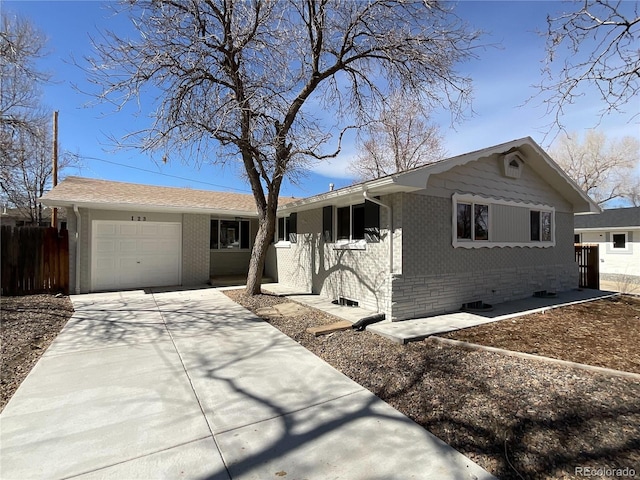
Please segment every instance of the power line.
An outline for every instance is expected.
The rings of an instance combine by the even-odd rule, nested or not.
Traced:
[[[245,189],[241,189],[233,187],[201,181],[179,176],[169,174],[124,164],[108,160],[95,157],[82,155],[78,155],[78,158],[98,161],[144,172],[163,176],[187,181],[206,185],[210,186],[238,191],[244,193],[252,193]]]

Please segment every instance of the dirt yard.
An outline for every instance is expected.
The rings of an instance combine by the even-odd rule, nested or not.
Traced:
[[[305,332],[307,327],[334,322],[336,318],[306,307],[295,317],[272,316],[265,319],[311,351],[503,480],[585,478],[579,472],[604,470],[604,475],[592,475],[588,478],[620,478],[613,469],[632,469],[640,476],[640,380],[604,375],[533,360],[528,360],[482,351],[473,351],[441,344],[429,339],[405,345],[398,345],[368,332],[343,331],[317,338]],[[560,352],[572,350],[589,354],[564,358],[617,368],[637,365],[637,341],[640,328],[637,317],[640,304],[637,299],[622,298],[556,310],[540,315],[546,326],[537,323],[534,315],[514,323],[510,320],[487,325],[493,337],[504,339],[501,347],[551,355],[552,351],[541,349],[547,336],[554,339]],[[248,298],[238,290],[226,292],[230,297],[252,310],[289,301],[271,294]],[[524,350],[525,340],[530,340],[537,350]],[[520,326],[517,335],[510,333],[515,325]]]
[[[640,297],[623,296],[592,302],[579,304],[521,317],[440,335],[440,336],[472,343],[539,355],[580,363],[636,373],[640,373]]]
[[[57,297],[49,295],[33,295],[29,296],[9,297],[0,297],[0,359],[1,363],[0,390],[0,411],[4,409],[6,404],[35,364],[71,316],[73,312],[73,307],[68,297]]]

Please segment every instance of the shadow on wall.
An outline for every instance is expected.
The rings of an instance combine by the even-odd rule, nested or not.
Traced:
[[[382,242],[386,234],[382,236],[380,244],[367,244],[367,250],[334,249],[333,245],[323,242],[318,234],[303,234],[302,239],[303,244],[300,250],[305,253],[297,265],[296,274],[305,275],[309,280],[310,290],[314,293],[323,295],[334,300],[342,298],[357,301],[361,307],[377,311],[384,311],[386,307],[388,274],[386,267],[386,248]],[[375,249],[383,250],[381,256]]]

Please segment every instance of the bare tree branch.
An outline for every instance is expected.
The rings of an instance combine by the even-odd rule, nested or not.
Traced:
[[[583,138],[575,134],[566,134],[559,138],[549,151],[551,155],[565,171],[578,185],[584,191],[600,205],[615,200],[622,202],[633,203],[640,183],[640,142],[632,137],[624,137],[619,140],[608,139],[604,134],[589,129]]]
[[[366,2],[325,0],[230,0],[140,1],[121,2],[121,7],[131,18],[137,34],[125,38],[109,31],[94,42],[97,56],[89,59],[89,78],[98,88],[96,99],[121,107],[151,91],[157,100],[149,126],[124,138],[124,143],[148,151],[176,155],[188,162],[207,161],[217,163],[240,160],[257,203],[259,224],[249,272],[248,291],[256,294],[269,241],[273,237],[278,197],[284,177],[305,166],[305,161],[330,157],[339,149],[344,125],[362,123],[371,107],[381,102],[391,90],[420,97],[428,104],[447,106],[455,117],[462,115],[470,97],[470,80],[454,70],[459,63],[473,56],[480,33],[469,30],[445,3],[434,0],[371,0]]]
[[[585,87],[594,87],[599,94],[602,105],[600,118],[612,112],[627,114],[632,122],[640,115],[637,100],[640,89],[640,16],[638,10],[638,2],[599,0],[575,0],[576,10],[554,17],[547,17],[547,62],[543,71],[544,79],[537,87],[549,114],[553,117],[552,126],[563,128],[562,117],[567,107],[586,94]]]
[[[446,155],[442,144],[442,136],[437,126],[429,122],[429,113],[418,99],[392,95],[381,106],[381,110],[377,117],[363,128],[359,140],[359,154],[349,167],[359,182],[403,171],[440,160]]]

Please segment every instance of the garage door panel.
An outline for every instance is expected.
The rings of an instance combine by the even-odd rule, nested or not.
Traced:
[[[161,239],[149,239],[147,240],[141,240],[139,248],[140,248],[144,255],[160,255],[165,256],[172,253],[175,249],[175,241],[165,241]]]
[[[181,229],[179,223],[174,225],[160,225],[158,228],[158,235],[162,237],[173,237],[173,238],[181,236]]]
[[[117,226],[112,224],[98,224],[96,233],[100,236],[110,235],[114,235],[118,233],[117,230]]]
[[[130,222],[128,223],[120,224],[118,233],[122,236],[136,235],[138,231],[138,227],[135,222]]]
[[[181,224],[177,223],[99,221],[94,221],[93,229],[92,266],[92,290],[100,290],[178,285],[181,283]]]
[[[129,254],[135,256],[139,251],[138,240],[132,239],[134,240],[117,240],[117,251],[121,254],[125,255]]]
[[[95,249],[97,254],[113,254],[116,250],[116,241],[111,239],[99,239],[95,245]]]
[[[140,227],[140,233],[145,236],[159,236],[164,234],[165,233],[161,232],[160,226],[156,225],[146,224],[142,224]]]

